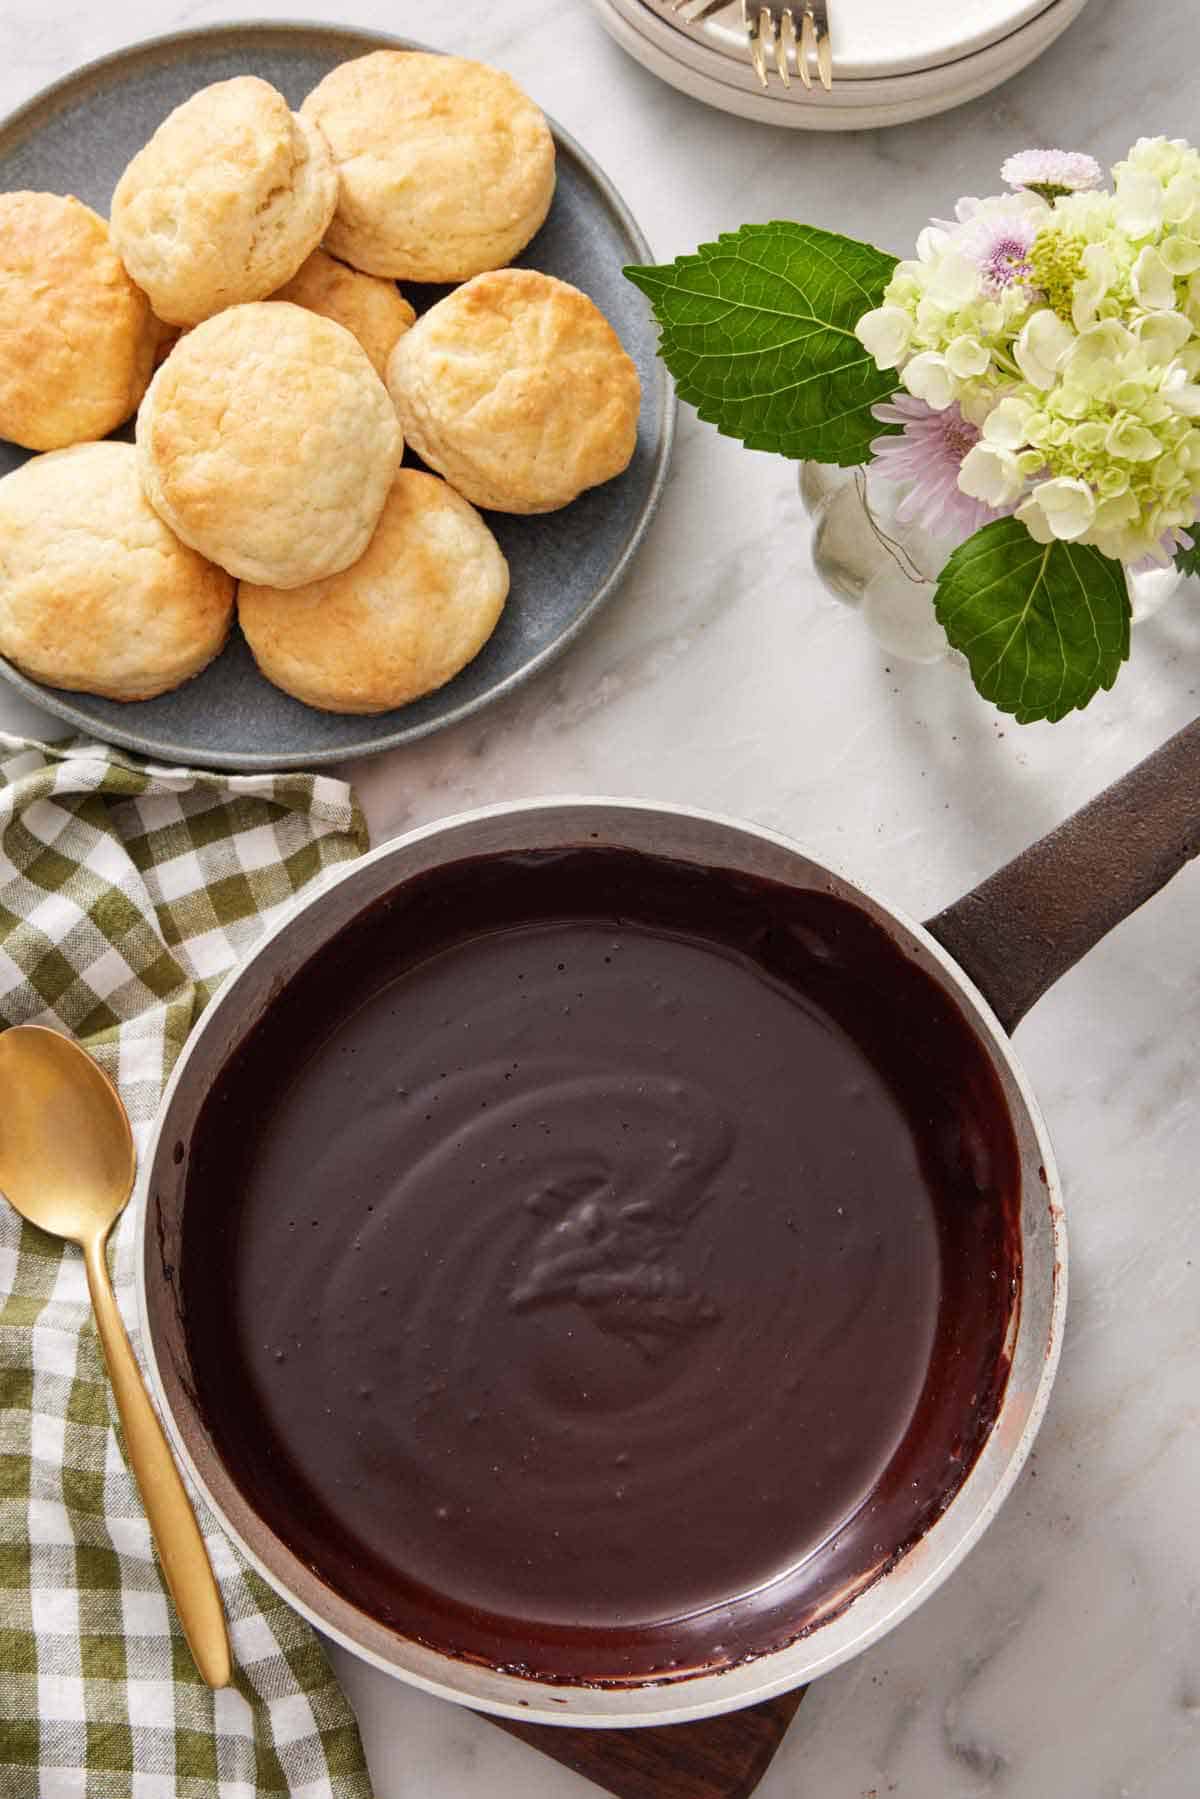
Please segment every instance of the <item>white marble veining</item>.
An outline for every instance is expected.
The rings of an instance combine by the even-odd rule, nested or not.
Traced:
[[[1189,872],[1042,1001],[1017,1040],[1058,1144],[1073,1231],[1072,1307],[1061,1374],[1035,1457],[998,1521],[949,1585],[886,1642],[813,1688],[760,1795],[769,1799],[1191,1799],[1200,1789],[1200,1120],[1193,1094],[1200,1074],[1200,875]],[[545,791],[607,792],[686,801],[777,825],[914,914],[929,914],[1076,806],[1194,715],[1200,675],[1200,588],[1192,588],[1137,633],[1134,661],[1113,693],[1062,726],[1021,729],[989,712],[952,668],[888,664],[853,613],[825,597],[811,574],[793,467],[741,449],[684,414],[670,491],[629,584],[580,645],[532,686],[465,726],[355,770],[377,838],[470,805]],[[1199,134],[1193,0],[1094,0],[1077,26],[1019,82],[955,114],[885,133],[801,139],[713,113],[657,83],[611,44],[582,0],[491,0],[487,7],[376,0],[317,0],[312,15],[395,30],[508,67],[607,167],[664,258],[751,217],[794,216],[869,237],[901,253],[922,220],[963,192],[991,192],[1004,153],[1040,141],[1116,157],[1138,133]],[[363,1726],[379,1799],[583,1799],[588,1787],[468,1713],[422,1696],[338,1655]],[[6,110],[82,60],[150,33],[246,14],[294,17],[302,0],[126,0],[119,12],[66,0],[4,0],[0,8],[0,108]],[[0,690],[0,725],[57,730]]]

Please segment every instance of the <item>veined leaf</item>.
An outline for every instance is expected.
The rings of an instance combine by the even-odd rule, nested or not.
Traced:
[[[978,692],[1021,723],[1058,720],[1113,685],[1130,647],[1130,602],[1123,568],[1093,547],[1065,543],[1037,544],[1020,522],[1009,517],[987,525],[956,550],[941,573],[934,607],[952,645],[966,654]]]
[[[751,448],[851,467],[866,460],[871,439],[892,430],[873,419],[870,407],[894,394],[900,382],[895,371],[880,371],[853,333],[858,318],[879,305],[897,260],[867,244],[797,223],[747,225],[668,265],[626,268],[624,272],[650,299],[662,333],[660,352],[676,381],[680,396],[723,433],[739,438]]]

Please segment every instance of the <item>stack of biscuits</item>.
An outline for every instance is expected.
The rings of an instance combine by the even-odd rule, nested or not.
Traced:
[[[376,714],[447,683],[488,641],[509,593],[509,568],[479,510],[539,514],[624,470],[635,446],[640,396],[637,372],[606,319],[583,293],[548,274],[507,266],[540,228],[555,192],[555,144],[541,111],[504,73],[458,57],[384,50],[336,67],[294,112],[266,81],[246,75],[202,89],[171,114],[120,177],[108,223],[73,198],[37,193],[0,194],[0,436],[39,453],[0,482],[0,653],[37,681],[123,700],[149,699],[198,674],[221,650],[235,613],[262,674],[297,699],[326,711]],[[454,284],[419,320],[396,282]],[[137,412],[135,443],[100,441]],[[406,442],[432,473],[401,464]]]

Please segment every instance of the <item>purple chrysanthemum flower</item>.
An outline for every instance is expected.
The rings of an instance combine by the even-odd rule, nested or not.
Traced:
[[[1002,178],[1012,189],[1032,191],[1049,200],[1061,195],[1094,190],[1103,183],[1103,172],[1097,160],[1085,153],[1033,149],[1010,156],[1001,167]]]
[[[881,422],[903,426],[902,434],[879,437],[871,443],[872,465],[884,479],[909,488],[895,515],[901,523],[916,524],[933,535],[962,542],[1002,513],[962,493],[957,484],[962,461],[980,439],[980,430],[963,417],[957,403],[938,413],[915,397],[899,393],[893,401],[873,407],[874,416]]]
[[[1032,283],[1032,268],[1029,258],[1034,241],[1049,216],[1044,204],[1030,195],[1024,193],[1004,196],[978,203],[974,209],[955,230],[957,246],[966,257],[978,266],[986,284],[994,293],[1018,283]]]

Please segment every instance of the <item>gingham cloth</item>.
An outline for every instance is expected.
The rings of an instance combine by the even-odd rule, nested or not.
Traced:
[[[370,1799],[358,1728],[313,1632],[242,1563],[208,1514],[200,1518],[229,1617],[236,1685],[213,1695],[195,1671],[160,1577],[146,1521],[117,1436],[114,1407],[88,1304],[82,1258],[22,1221],[0,1200],[0,1795],[7,1799],[250,1799],[282,1793],[297,1799]],[[148,766],[94,743],[44,746],[0,733],[0,1028],[25,1021],[56,1025],[80,1039],[118,1083],[142,1151],[162,1089],[185,1038],[223,974],[321,870],[366,848],[365,826],[349,789],[338,781],[301,775],[233,776]],[[133,1219],[127,1212],[115,1234],[115,1277],[122,1311],[135,1343]]]

